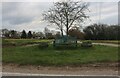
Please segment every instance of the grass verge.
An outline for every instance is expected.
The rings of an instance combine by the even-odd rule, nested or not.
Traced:
[[[6,46],[4,47],[9,46],[9,47],[12,46],[19,46],[31,44],[35,44],[41,42],[48,42],[48,43],[52,42],[52,40],[44,39],[2,39],[2,45],[3,47]]]
[[[97,45],[91,48],[85,48],[79,47],[76,49],[71,50],[71,49],[64,50],[60,50],[54,49],[54,48],[51,43],[50,46],[48,48],[44,49],[39,49],[37,45],[35,46],[30,46],[26,47],[22,46],[18,46],[11,48],[9,47],[3,48],[3,63],[14,63],[22,65],[34,65],[51,66],[61,66],[72,65],[76,66],[82,64],[96,63],[103,62],[114,62],[118,61],[118,49],[117,47],[103,46]]]

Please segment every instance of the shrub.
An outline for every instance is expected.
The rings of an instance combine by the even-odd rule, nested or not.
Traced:
[[[62,44],[56,44],[54,47],[57,49],[73,49],[77,48],[77,42],[76,44],[70,43],[64,43]]]
[[[81,46],[84,47],[92,47],[93,46],[91,41],[89,40],[87,41],[82,42]]]
[[[39,42],[38,48],[39,47],[40,49],[44,49],[47,48],[49,46],[47,42]]]

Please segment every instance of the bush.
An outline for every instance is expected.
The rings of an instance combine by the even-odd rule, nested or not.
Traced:
[[[92,47],[93,46],[91,41],[89,40],[90,41],[86,41],[82,42],[81,46],[84,47]]]
[[[38,46],[40,49],[44,49],[48,47],[49,46],[47,42],[40,42]]]
[[[61,44],[57,44],[53,46],[57,49],[73,49],[77,48],[77,43],[75,44],[70,43],[66,44],[68,43],[65,43]]]

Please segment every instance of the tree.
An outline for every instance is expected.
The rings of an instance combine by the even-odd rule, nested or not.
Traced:
[[[61,36],[60,33],[61,32],[57,32],[55,35],[55,38],[59,38]]]
[[[52,30],[49,30],[46,26],[44,30],[45,36],[47,39],[53,39],[54,37],[51,31]]]
[[[27,36],[26,32],[27,31],[23,30],[21,36],[21,38],[26,38]]]
[[[78,27],[74,26],[76,27],[71,28],[68,33],[70,36],[75,37],[78,39],[84,39],[84,33],[82,33],[79,29],[79,27]]]
[[[95,24],[91,25],[87,27],[83,30],[86,36],[86,39],[99,40],[97,39],[101,40],[105,39],[106,34],[105,36],[106,33],[105,30],[106,32],[107,25],[103,24],[97,25],[99,24]]]
[[[10,33],[9,33],[11,38],[18,38],[18,36],[17,31],[13,30],[11,30]]]
[[[42,39],[45,37],[43,33],[44,32],[33,32],[33,38]]]
[[[2,37],[4,37],[9,38],[10,32],[8,29],[2,29]]]
[[[106,30],[106,38],[110,40],[120,40],[120,35],[119,37],[120,31],[120,26],[116,25],[110,25],[112,26],[108,26]]]
[[[32,38],[33,36],[30,30],[28,33],[28,38]]]
[[[48,33],[50,33],[50,31],[46,26],[44,29],[45,37],[48,38]]]
[[[71,0],[64,2],[58,2],[54,3],[54,8],[50,8],[48,11],[43,14],[44,18],[44,20],[48,20],[47,21],[56,25],[57,25],[58,29],[61,31],[61,35],[63,35],[64,27],[65,29],[66,35],[68,35],[68,33],[69,29],[75,25],[75,24],[79,24],[78,25],[82,23],[82,21],[83,23],[85,19],[89,17],[85,14],[86,10],[88,10],[88,3],[83,2],[81,1],[77,2],[69,1]]]
[[[54,37],[52,33],[46,33],[46,38],[49,39],[53,39]]]
[[[50,30],[46,27],[45,26],[44,31],[45,35],[46,33],[50,33]]]
[[[116,40],[120,39],[120,37],[118,36],[120,33],[119,28],[120,30],[120,26],[116,25],[109,25],[103,24],[97,25],[99,24],[94,24],[92,25],[91,25],[87,27],[83,30],[85,34],[85,38],[87,39],[98,40]]]

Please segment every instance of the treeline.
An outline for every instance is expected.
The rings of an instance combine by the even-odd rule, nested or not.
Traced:
[[[99,25],[97,24],[93,24],[93,25],[86,27],[83,31],[85,35],[85,39],[96,40],[120,40],[120,26],[116,25],[109,25],[103,24]]]
[[[83,29],[83,31],[80,30],[79,27],[74,26],[74,27],[71,28],[68,33],[69,36],[76,37],[79,39],[85,40],[83,39],[90,40],[120,40],[120,35],[119,37],[120,31],[120,26],[116,25],[108,25],[104,24],[98,25],[99,24],[94,24],[89,26],[88,26]],[[26,32],[24,29],[22,32],[20,32],[13,30],[3,29],[1,30],[1,34],[3,38],[30,38],[45,39],[53,39],[57,37],[61,36],[61,33],[57,31],[53,31],[52,29],[52,31],[47,28],[46,29],[45,27],[44,32],[36,32],[30,31]]]
[[[24,30],[20,32],[15,30],[11,30],[5,29],[0,30],[0,36],[3,38],[8,38],[19,39],[23,38],[21,39],[27,39],[25,38],[33,39],[31,38],[36,39],[52,39],[58,36],[60,36],[60,32],[56,31],[53,31],[52,29],[52,31],[47,28],[46,29],[45,27],[44,32],[38,31],[40,32],[29,31],[27,32]]]
[[[88,26],[83,29],[83,32],[82,32],[78,29],[80,28],[74,27],[69,30],[69,35],[75,37],[79,38],[78,39],[93,40],[120,40],[120,35],[119,37],[120,33],[120,26],[116,25],[109,25],[103,24],[97,25],[99,24],[95,24]]]

